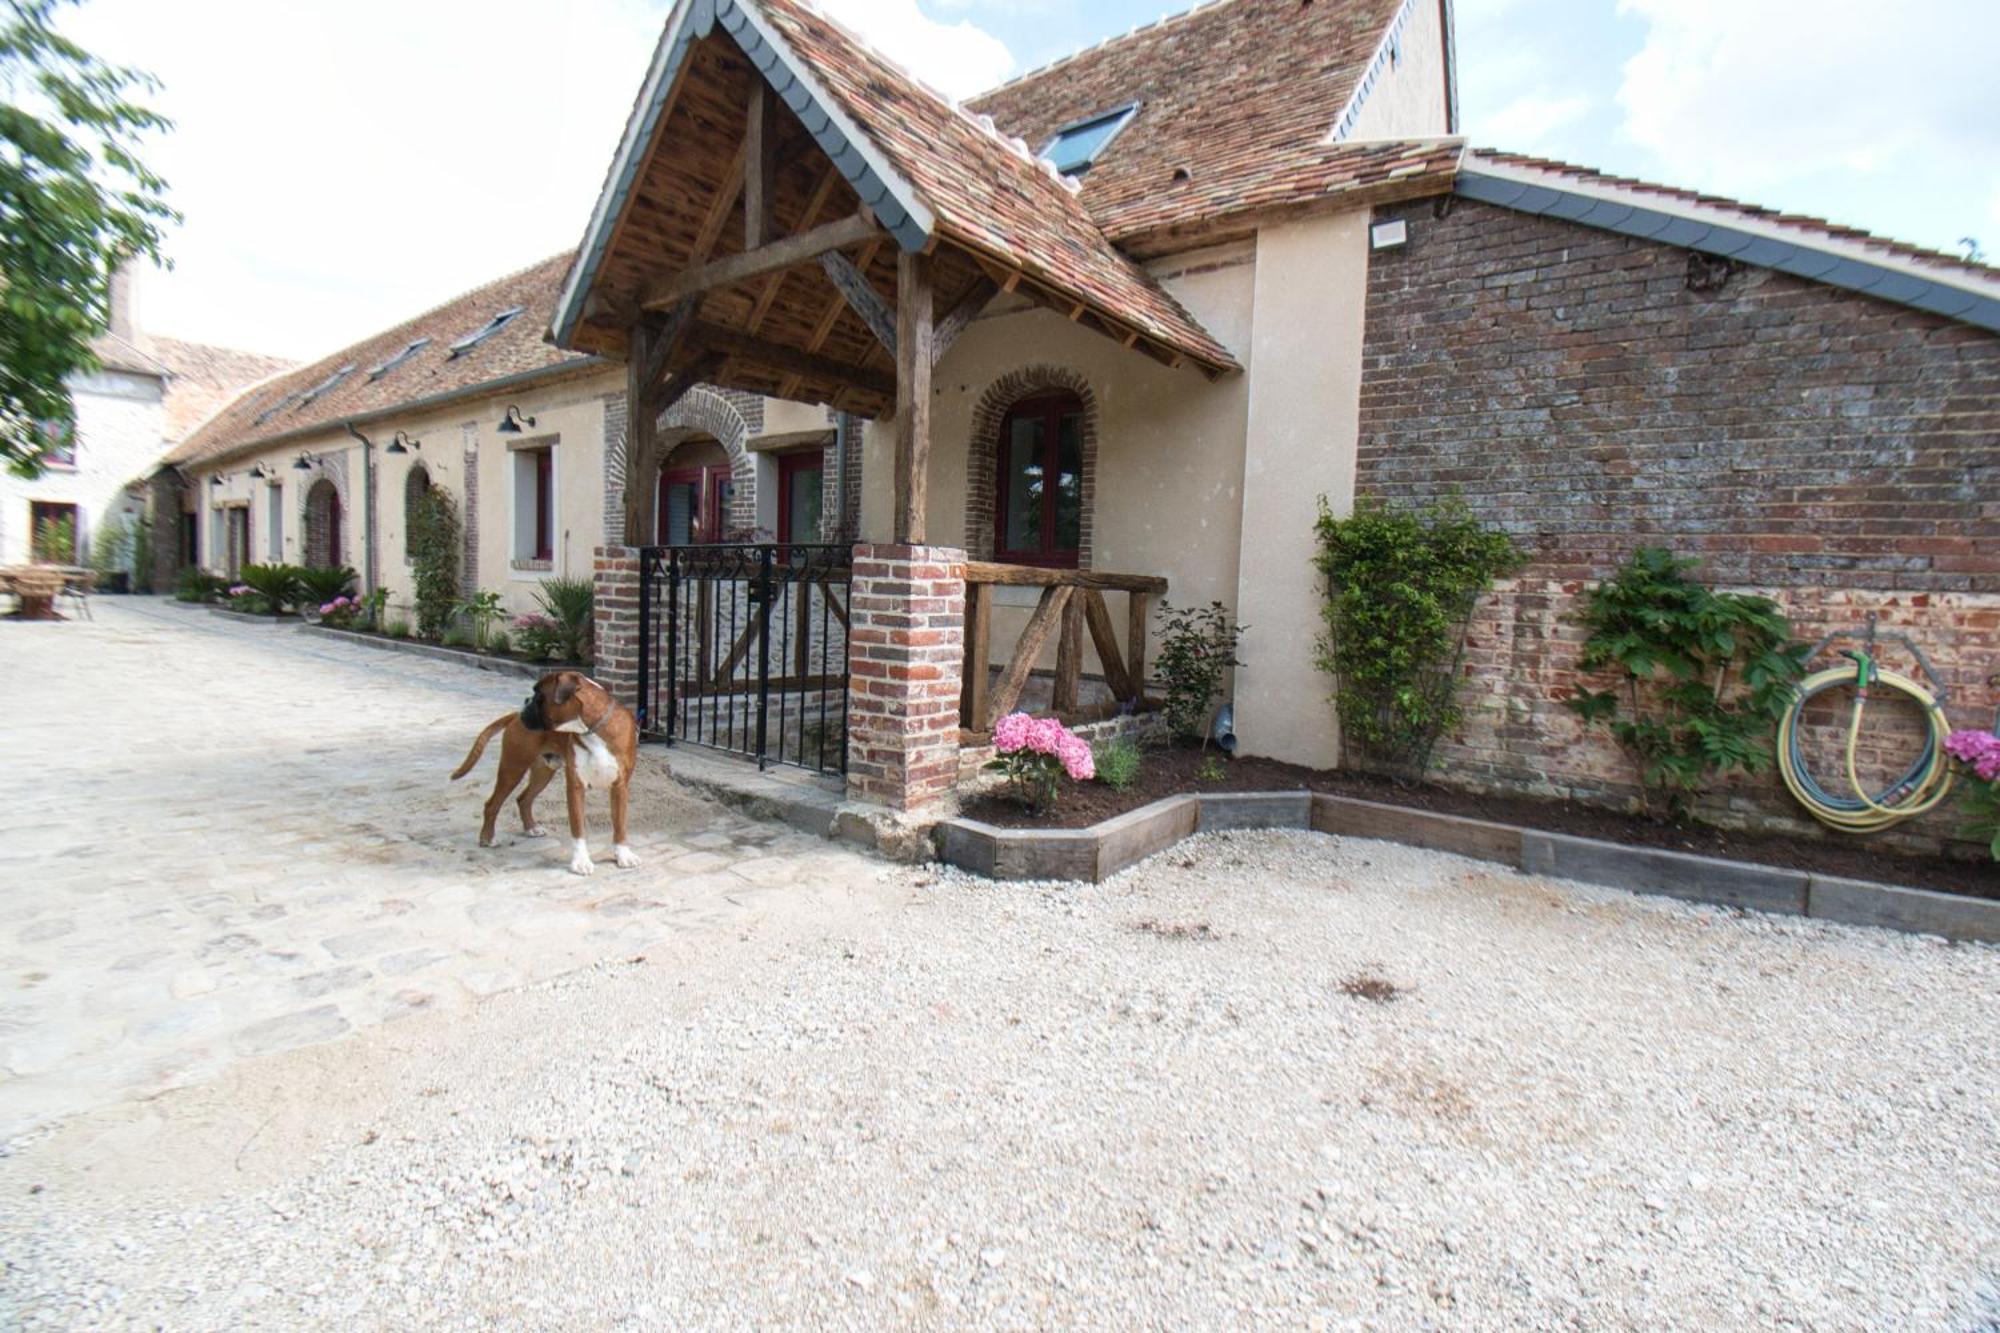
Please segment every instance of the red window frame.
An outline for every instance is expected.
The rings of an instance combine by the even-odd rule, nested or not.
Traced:
[[[533,450],[535,458],[534,488],[535,522],[534,551],[533,560],[553,560],[553,449],[547,448]]]
[[[1081,549],[1061,549],[1056,546],[1057,497],[1054,482],[1059,474],[1059,427],[1062,416],[1075,415],[1078,419],[1078,472],[1081,485],[1083,404],[1075,393],[1059,392],[1027,398],[1011,406],[1001,420],[995,445],[995,504],[994,559],[1002,562],[1053,568],[1077,568]],[[1009,525],[1009,449],[1014,422],[1031,417],[1044,417],[1042,468],[1049,482],[1042,497],[1036,549],[1011,549],[1006,545]]]
[[[790,545],[796,540],[792,531],[792,479],[803,473],[819,473],[822,480],[822,513],[825,505],[824,455],[819,450],[807,453],[781,455],[778,460],[778,542]],[[808,544],[818,541],[820,534],[815,532],[800,540]]]
[[[725,523],[727,506],[723,494],[724,487],[734,481],[733,471],[728,465],[712,464],[700,466],[662,470],[657,484],[655,516],[655,542],[660,545],[673,545],[666,527],[669,510],[667,494],[672,486],[693,484],[697,489],[697,501],[691,524],[690,544],[718,544],[726,539]]]

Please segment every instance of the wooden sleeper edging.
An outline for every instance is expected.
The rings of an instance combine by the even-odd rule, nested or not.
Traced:
[[[1289,828],[1396,842],[1504,864],[1525,872],[1679,899],[1978,942],[2000,943],[2000,902],[1521,828],[1516,826],[1315,792],[1189,794],[1168,797],[1085,829],[1015,829],[964,819],[943,820],[932,833],[939,860],[997,880],[1103,880],[1199,831]]]

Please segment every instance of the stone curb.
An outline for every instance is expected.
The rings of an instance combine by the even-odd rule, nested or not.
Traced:
[[[289,628],[302,627],[307,623],[295,615],[282,617],[235,611],[216,606],[203,607],[209,614],[236,622],[272,628],[284,627]]]
[[[1010,829],[966,819],[943,820],[932,833],[939,860],[999,880],[1063,879],[1098,882],[1200,830],[1292,828],[1396,842],[1508,865],[1527,872],[1640,893],[1975,942],[2000,943],[2000,902],[1550,833],[1503,824],[1318,793],[1174,795],[1082,830]]]
[[[556,663],[528,663],[411,640],[393,640],[371,635],[301,623],[297,628],[303,633],[389,652],[396,652],[469,666],[482,670],[536,679],[548,671],[568,668],[572,664]]]

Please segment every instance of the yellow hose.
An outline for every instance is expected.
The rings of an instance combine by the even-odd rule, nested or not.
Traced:
[[[1951,726],[1933,694],[1917,681],[1859,659],[1851,665],[1831,668],[1810,676],[1799,685],[1792,707],[1780,721],[1777,742],[1777,761],[1782,776],[1790,792],[1815,818],[1835,829],[1859,834],[1876,832],[1936,808],[1950,793],[1955,774],[1943,747]],[[1869,690],[1878,685],[1900,692],[1917,704],[1930,731],[1924,753],[1904,776],[1880,792],[1871,794],[1860,780],[1857,762],[1858,737]],[[1846,743],[1845,773],[1852,796],[1835,796],[1819,786],[1805,766],[1797,728],[1806,704],[1818,693],[1844,685],[1856,687]]]

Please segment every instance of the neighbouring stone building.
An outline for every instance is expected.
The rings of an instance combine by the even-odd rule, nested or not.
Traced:
[[[224,413],[189,449],[208,564],[228,559],[228,507],[285,514],[280,544],[309,529],[313,487],[338,496],[343,552],[373,552],[368,581],[400,588],[396,506],[415,465],[466,495],[469,578],[517,596],[542,567],[598,578],[600,676],[643,710],[640,659],[677,684],[681,667],[641,648],[637,547],[752,532],[782,544],[783,450],[816,455],[821,536],[853,543],[841,757],[853,795],[912,812],[944,801],[998,713],[1053,680],[1048,707],[1073,708],[1079,675],[1129,706],[1148,680],[1150,605],[1222,602],[1248,627],[1234,681],[1235,730],[1245,751],[1322,767],[1343,761],[1329,683],[1313,663],[1325,592],[1311,565],[1318,504],[1430,501],[1452,491],[1529,546],[1533,564],[1481,604],[1466,660],[1471,718],[1433,775],[1449,783],[1622,801],[1634,785],[1621,755],[1560,704],[1575,678],[1575,597],[1642,543],[1702,556],[1714,578],[1773,594],[1812,633],[1875,613],[1921,640],[1953,687],[1949,707],[1963,723],[1991,720],[2000,597],[2000,271],[1807,218],[1469,146],[1458,135],[1449,0],[1219,0],[1098,45],[955,106],[800,0],[682,0],[673,7],[580,248],[295,375]],[[556,436],[560,519],[540,529],[522,519],[537,434]],[[1719,814],[1801,828],[1773,779],[1735,782]],[[445,350],[516,307],[486,342]],[[425,447],[387,458],[396,431]],[[537,424],[503,435],[510,407]]]
[[[72,539],[68,563],[87,563],[96,538],[113,518],[128,523],[150,511],[144,488],[134,486],[208,414],[244,387],[288,366],[280,359],[175,339],[147,332],[140,321],[136,291],[138,275],[129,265],[113,276],[108,329],[93,343],[100,369],[71,381],[72,429],[44,456],[42,475],[30,480],[0,470],[0,566],[29,561],[36,533],[51,523],[67,523]],[[170,522],[155,542],[156,562],[164,558],[170,572],[179,528]]]

